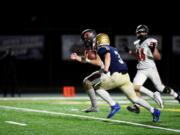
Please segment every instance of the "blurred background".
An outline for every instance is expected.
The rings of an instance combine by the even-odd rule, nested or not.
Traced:
[[[166,22],[167,18],[162,16],[159,11],[155,16],[152,14],[137,16],[137,13],[123,13],[117,9],[116,13],[108,12],[107,13],[99,10],[95,17],[87,12],[80,13],[72,12],[63,13],[59,12],[52,14],[44,13],[40,15],[30,15],[26,14],[6,15],[1,16],[0,27],[0,93],[3,97],[8,95],[13,96],[29,93],[53,93],[58,94],[63,92],[63,86],[74,86],[76,89],[76,93],[86,93],[82,88],[82,80],[89,74],[98,69],[98,68],[88,64],[83,64],[69,60],[69,56],[72,51],[78,51],[82,44],[80,40],[80,34],[83,30],[88,28],[95,29],[98,33],[103,32],[109,34],[111,41],[111,45],[118,48],[120,51],[122,56],[129,66],[129,71],[132,81],[136,72],[136,60],[127,55],[124,51],[122,47],[123,44],[127,44],[131,48],[132,44],[135,39],[135,30],[138,24],[146,24],[150,30],[150,35],[158,39],[159,43],[159,49],[162,55],[162,59],[160,61],[156,61],[159,72],[163,83],[173,88],[177,91],[179,90],[180,82],[179,78],[180,74],[179,70],[180,68],[180,30],[178,18],[169,15],[167,20],[171,23]],[[155,90],[149,80],[145,85],[153,90]]]

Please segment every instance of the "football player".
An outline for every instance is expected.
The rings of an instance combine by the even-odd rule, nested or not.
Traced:
[[[135,48],[135,52],[134,52],[127,47],[125,47],[125,49],[128,53],[137,57],[138,61],[137,68],[137,72],[135,77],[133,81],[134,86],[136,91],[142,92],[143,93],[151,97],[152,98],[163,108],[163,103],[159,93],[160,92],[169,94],[175,98],[176,100],[180,102],[180,94],[175,92],[172,88],[165,86],[161,81],[156,65],[154,60],[158,60],[162,57],[161,56],[157,48],[158,44],[157,40],[148,36],[149,30],[148,26],[144,25],[138,25],[136,29],[136,33],[137,39],[134,43]],[[143,85],[148,78],[152,81],[157,90],[160,91],[154,93],[150,90],[144,87]],[[128,110],[134,112],[139,113],[139,107],[136,105],[132,106],[134,107],[127,107]]]
[[[91,102],[91,107],[84,110],[84,111],[88,113],[89,112],[97,112],[98,110],[96,98],[96,93],[105,101],[111,106],[111,111],[108,115],[107,117],[110,118],[117,113],[120,109],[120,108],[119,104],[114,101],[110,96],[108,92],[103,89],[94,89],[94,86],[99,84],[100,80],[101,72],[102,71],[101,69],[99,70],[94,72],[88,76],[83,80],[83,86],[84,88],[87,92]],[[84,49],[85,47],[84,56],[80,56],[75,53],[72,53],[70,57],[73,60],[80,61],[78,62],[85,63],[94,63],[94,65],[97,65],[101,67],[102,69],[104,65],[98,56],[97,54],[97,60],[91,60],[86,57],[88,51],[93,50],[95,51],[93,46],[94,40],[97,34],[96,34],[95,30],[91,29],[85,29],[81,34],[81,38],[84,43]]]
[[[134,87],[130,79],[128,72],[128,68],[126,64],[122,59],[117,49],[111,46],[110,45],[110,40],[108,35],[103,33],[101,33],[96,36],[95,43],[98,55],[99,55],[104,64],[103,72],[102,73],[100,79],[100,84],[95,87],[106,90],[108,90],[116,88],[121,89],[123,92],[128,98],[132,103],[137,104],[144,107],[145,108],[150,111],[153,117],[153,122],[158,122],[160,117],[160,111],[157,109],[151,106],[150,105],[149,103],[142,99],[137,96],[135,92]]]

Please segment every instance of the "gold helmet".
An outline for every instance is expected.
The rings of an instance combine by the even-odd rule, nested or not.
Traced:
[[[110,45],[110,40],[108,35],[104,33],[99,33],[96,37],[96,46],[103,45]]]

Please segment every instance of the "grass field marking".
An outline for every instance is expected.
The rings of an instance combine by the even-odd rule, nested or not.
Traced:
[[[4,121],[7,123],[17,125],[24,126],[28,125],[26,124],[13,121]]]
[[[166,108],[162,110],[166,111],[175,112],[180,112],[180,109],[170,108]]]
[[[55,112],[44,110],[40,110],[25,108],[19,108],[10,106],[6,106],[0,105],[0,108],[10,110],[14,110],[28,112],[32,112],[41,113],[55,115],[67,116],[74,117],[89,119],[96,120],[105,121],[117,123],[123,123],[137,126],[149,128],[156,129],[167,130],[165,131],[179,132],[180,134],[180,130],[179,129],[175,129],[160,127],[159,126],[147,125],[133,122],[123,121],[110,119],[102,118],[95,117],[82,115],[72,114],[67,114],[59,112]]]

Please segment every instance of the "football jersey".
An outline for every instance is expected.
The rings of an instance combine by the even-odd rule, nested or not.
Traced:
[[[157,40],[153,38],[148,38],[145,40],[141,43],[140,44],[140,40],[138,40],[134,41],[134,47],[135,45],[138,60],[137,69],[144,69],[148,68],[155,67],[155,63],[154,61],[152,52],[150,48],[154,48],[157,47]]]
[[[111,46],[107,45],[102,45],[98,47],[98,51],[97,51],[100,57],[104,64],[105,59],[105,55],[108,51],[109,52],[111,57],[111,61],[110,65],[109,70],[111,74],[115,72],[121,72],[128,71],[128,68],[126,64],[122,59],[117,49]]]

